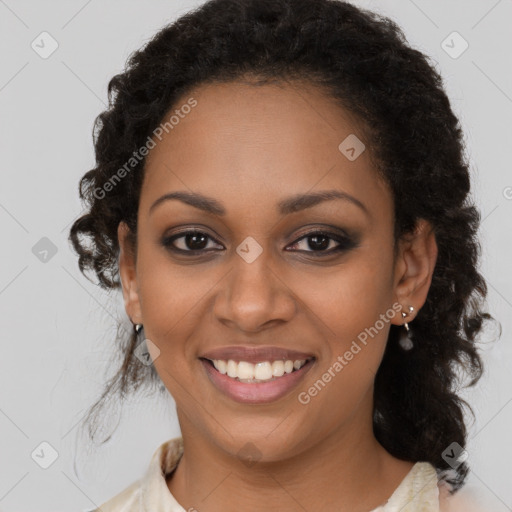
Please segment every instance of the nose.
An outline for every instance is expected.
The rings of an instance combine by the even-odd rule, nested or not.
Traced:
[[[214,303],[214,315],[221,322],[232,328],[247,332],[257,332],[270,326],[288,322],[292,319],[296,312],[297,303],[293,291],[282,275],[272,267],[271,258],[266,255],[270,252],[265,250],[254,261],[249,262],[237,254],[234,255],[231,270],[221,282],[219,290]]]

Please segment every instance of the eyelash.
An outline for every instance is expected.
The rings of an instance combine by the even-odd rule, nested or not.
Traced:
[[[305,239],[315,236],[323,236],[339,243],[338,247],[336,247],[327,251],[323,250],[316,251],[312,250],[300,251],[298,252],[312,253],[316,257],[320,257],[329,256],[335,253],[348,250],[358,245],[355,241],[348,237],[334,233],[321,230],[317,230],[304,234],[290,245],[294,246]],[[169,237],[165,237],[162,241],[162,245],[169,250],[179,254],[187,253],[193,256],[210,251],[206,249],[194,250],[187,250],[179,249],[173,246],[173,242],[188,235],[205,235],[208,239],[212,240],[216,243],[219,243],[212,237],[202,231],[193,229],[180,232]]]

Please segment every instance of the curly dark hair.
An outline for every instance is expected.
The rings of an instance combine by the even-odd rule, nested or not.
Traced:
[[[182,96],[201,84],[248,80],[255,85],[273,81],[302,80],[320,87],[360,121],[378,174],[388,182],[394,198],[395,242],[415,229],[418,219],[426,219],[433,226],[438,247],[438,256],[427,299],[410,328],[415,347],[406,353],[397,343],[400,326],[391,325],[385,353],[374,382],[374,435],[390,454],[403,460],[431,462],[456,492],[463,485],[469,469],[465,462],[452,471],[442,452],[454,441],[465,447],[467,435],[463,407],[472,408],[458,394],[461,382],[473,387],[484,371],[476,345],[484,320],[493,318],[482,310],[488,288],[477,267],[481,249],[477,236],[481,215],[469,198],[470,178],[462,130],[444,90],[442,79],[427,56],[410,46],[400,28],[390,19],[339,0],[210,0],[161,29],[144,47],[130,55],[125,71],[111,78],[108,87],[109,107],[96,118],[93,134],[97,164],[80,179],[79,194],[88,210],[72,224],[69,238],[79,257],[79,271],[93,270],[103,289],[120,288],[117,229],[121,220],[129,224],[131,245],[137,247],[137,215],[145,158],[140,158],[115,186],[106,185],[146,142]],[[124,394],[160,380],[152,365],[144,367],[134,355],[137,339],[135,334],[117,337],[123,362],[100,398],[89,411],[89,418],[112,393]]]

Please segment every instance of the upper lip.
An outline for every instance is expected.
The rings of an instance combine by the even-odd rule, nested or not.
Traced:
[[[247,347],[245,346],[227,346],[210,350],[199,357],[212,360],[222,360],[226,361],[231,360],[238,361],[244,361],[252,363],[256,363],[265,361],[284,360],[305,360],[314,358],[313,354],[272,346]]]

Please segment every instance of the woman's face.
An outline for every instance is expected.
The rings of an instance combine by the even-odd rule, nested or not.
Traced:
[[[252,442],[262,460],[276,460],[297,454],[330,436],[352,429],[364,433],[371,432],[373,382],[383,354],[391,323],[403,324],[401,313],[411,302],[400,300],[411,286],[404,276],[406,266],[403,258],[393,259],[393,202],[389,188],[378,179],[369,159],[370,146],[361,152],[366,141],[355,121],[318,89],[297,84],[254,86],[238,83],[200,86],[179,102],[165,120],[178,110],[172,123],[155,138],[156,145],[148,156],[139,207],[137,265],[123,249],[120,262],[126,308],[133,322],[142,322],[157,372],[175,400],[183,434],[202,436],[233,455]],[[300,372],[287,374],[265,384],[243,383],[216,370],[201,358],[220,348],[232,353],[235,362],[255,359],[231,350],[236,346],[248,349],[275,348],[304,353],[306,359],[313,358]],[[287,365],[275,362],[296,357],[273,351],[255,354],[261,376]],[[178,199],[160,199],[165,195],[178,192],[195,198],[196,207]],[[327,200],[318,200],[319,192],[339,195]],[[121,227],[118,234],[123,248],[125,231]],[[231,372],[249,365],[231,365]],[[230,360],[228,352],[219,359]]]

